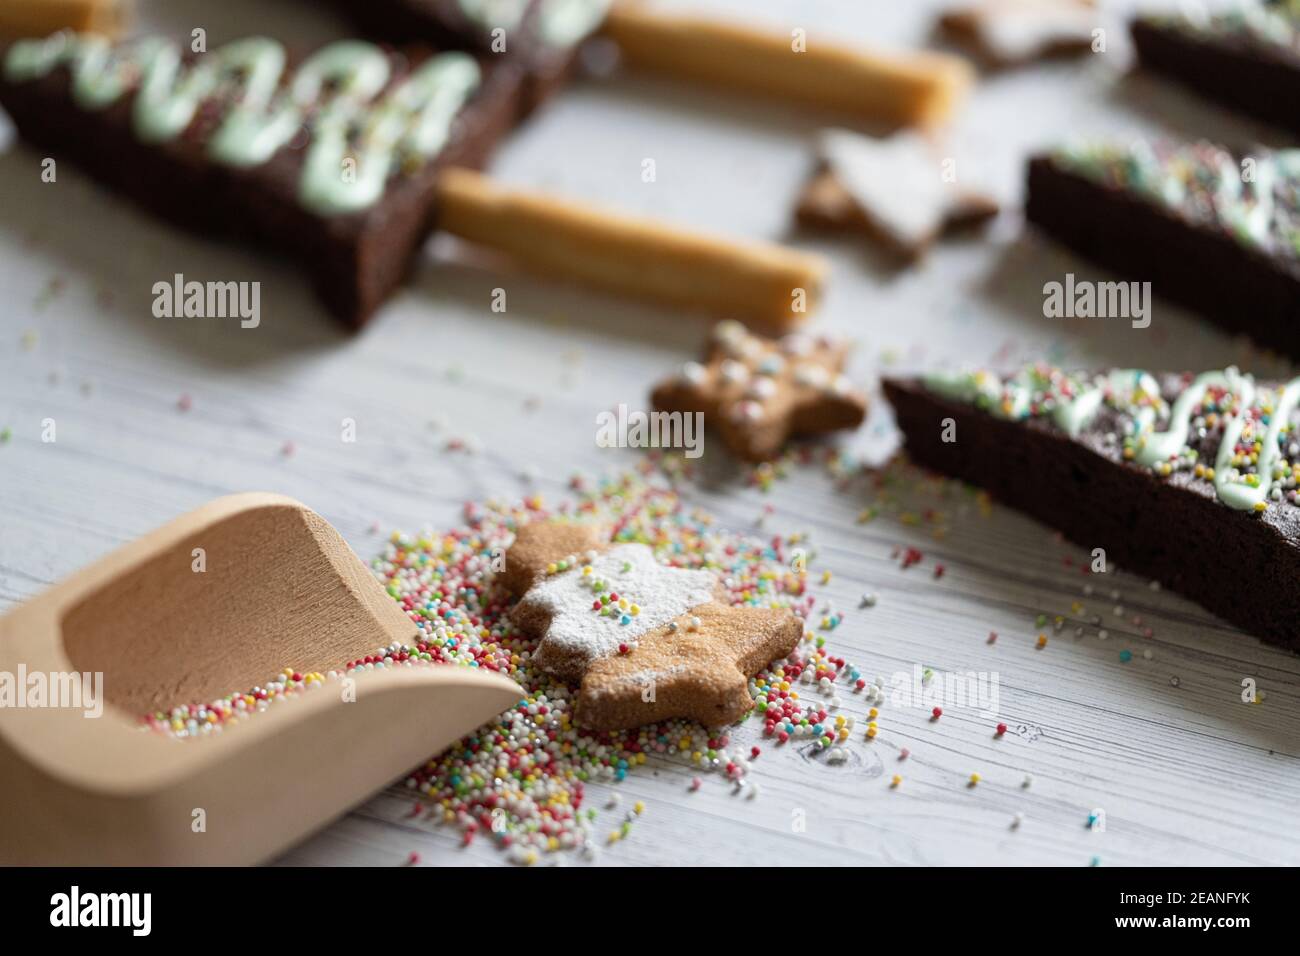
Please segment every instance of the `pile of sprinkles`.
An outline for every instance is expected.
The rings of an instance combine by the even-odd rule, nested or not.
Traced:
[[[586,785],[618,783],[653,756],[686,768],[683,791],[697,793],[710,777],[750,800],[761,791],[750,771],[764,748],[732,741],[730,732],[676,719],[627,731],[590,733],[572,722],[572,689],[532,664],[536,641],[516,631],[507,618],[511,603],[494,581],[500,558],[522,524],[561,516],[600,521],[614,527],[614,541],[647,543],[666,565],[716,571],[732,604],[790,608],[805,621],[804,640],[791,656],[755,676],[748,685],[764,739],[777,747],[798,745],[819,752],[830,767],[847,763],[851,747],[894,747],[880,742],[888,693],[883,675],[870,676],[827,648],[827,632],[838,629],[843,613],[809,593],[809,563],[816,555],[806,534],[771,535],[756,521],[760,539],[717,529],[709,515],[686,504],[675,488],[686,475],[669,460],[646,456],[639,471],[597,481],[574,477],[569,500],[552,509],[536,494],[512,505],[494,501],[464,506],[464,527],[441,534],[394,535],[371,567],[415,625],[411,644],[396,643],[324,674],[286,668],[260,688],[147,716],[145,725],[176,738],[203,737],[353,673],[399,666],[449,665],[486,668],[509,676],[526,690],[518,704],[412,772],[405,784],[413,799],[405,819],[454,828],[463,846],[485,840],[522,866],[562,860],[564,850],[592,858],[628,837],[647,809],[639,800],[628,808],[616,790],[597,811]],[[882,469],[841,469],[835,479],[866,483],[871,503],[858,522],[887,518],[910,530],[943,540],[952,520],[974,512],[987,519],[993,505],[983,492],[895,458]],[[1039,614],[1033,623],[1042,645],[1050,633],[1104,622],[1076,599],[1067,613]],[[592,614],[630,616],[639,611],[591,571]],[[891,555],[902,571],[930,560],[912,545],[899,545]],[[1042,729],[996,722],[991,736],[1036,739]],[[969,767],[949,776],[953,787],[981,790],[982,772]],[[904,775],[891,772],[880,781],[890,793],[903,789]],[[1114,617],[1127,618],[1117,590],[1097,594],[1114,604]],[[842,706],[849,695],[863,712],[863,726]],[[859,609],[876,606],[877,595],[865,591]],[[925,715],[936,724],[945,712],[937,705]],[[1144,638],[1152,634],[1135,615],[1131,622]],[[1121,664],[1135,659],[1135,652],[1118,648]],[[900,764],[912,755],[905,745],[895,752]],[[587,555],[574,555],[573,567],[589,566]],[[1208,395],[1206,404],[1224,399],[1217,388]],[[1018,811],[1010,826],[1017,830],[1025,815]],[[923,684],[934,680],[933,668],[924,669]],[[1082,596],[1094,597],[1095,588],[1087,582]]]
[[[287,669],[265,685],[204,704],[194,704],[147,716],[146,725],[178,738],[200,737],[352,673],[398,666],[448,665],[485,668],[511,677],[527,692],[517,705],[412,773],[405,785],[419,796],[411,815],[458,827],[465,845],[486,838],[523,865],[539,862],[549,851],[580,850],[590,857],[627,836],[644,809],[639,803],[606,833],[596,833],[596,809],[583,807],[586,783],[620,781],[651,754],[670,756],[700,773],[717,773],[732,787],[758,793],[746,775],[760,748],[734,748],[726,730],[708,730],[690,721],[675,720],[626,731],[594,733],[580,730],[572,720],[572,690],[531,662],[536,641],[516,631],[508,619],[509,598],[494,582],[494,563],[522,524],[559,515],[599,520],[613,525],[615,541],[647,543],[670,566],[717,571],[731,604],[789,608],[806,620],[816,612],[803,562],[791,560],[800,536],[755,540],[720,531],[707,514],[688,508],[668,483],[627,473],[595,483],[572,481],[574,501],[552,511],[535,495],[518,504],[466,505],[465,527],[439,535],[394,535],[372,569],[417,629],[410,645],[397,643],[325,674]],[[834,760],[844,759],[837,745],[849,740],[854,718],[830,713],[840,705],[833,689],[841,674],[863,686],[858,670],[828,652],[824,639],[805,627],[805,640],[790,657],[753,677],[749,686],[766,735],[778,744],[804,737]],[[799,682],[818,688],[826,702],[811,705],[800,698]]]

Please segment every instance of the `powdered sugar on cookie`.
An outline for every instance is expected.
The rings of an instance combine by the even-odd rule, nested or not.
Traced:
[[[549,575],[536,582],[520,602],[519,610],[526,615],[543,614],[550,618],[544,639],[556,650],[580,656],[591,661],[615,652],[622,646],[714,599],[717,576],[710,571],[675,568],[660,563],[647,545],[618,544],[576,568]]]
[[[954,199],[954,187],[943,180],[939,160],[925,139],[915,133],[902,133],[886,140],[876,140],[843,130],[823,130],[818,143],[820,157],[862,210],[903,246],[922,246],[931,241],[942,228]]]
[[[918,259],[935,239],[948,230],[986,222],[999,211],[996,202],[980,192],[958,184],[956,158],[945,155],[929,138],[910,131],[880,139],[841,129],[823,130],[818,140],[818,169],[802,190],[795,214],[801,225],[862,234],[909,260]]]
[[[575,700],[575,721],[594,730],[616,730],[686,716],[708,726],[721,726],[739,719],[753,706],[747,679],[770,663],[791,654],[803,632],[802,619],[789,608],[730,606],[718,575],[713,570],[685,569],[661,563],[649,545],[625,541],[611,545],[609,529],[597,525],[551,521],[522,526],[506,556],[503,584],[520,599],[510,613],[513,624],[539,639],[531,661],[561,680],[580,685]]]

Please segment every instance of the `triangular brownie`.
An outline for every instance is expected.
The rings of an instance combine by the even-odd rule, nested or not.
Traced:
[[[1140,65],[1179,82],[1239,114],[1251,115],[1295,132],[1300,131],[1300,2],[1296,0],[1241,0],[1236,4],[1209,13],[1199,4],[1184,4],[1182,9],[1142,15],[1131,21],[1131,35]]]
[[[184,228],[282,254],[307,270],[327,307],[350,326],[362,326],[407,277],[435,222],[438,179],[448,167],[480,167],[517,118],[520,76],[493,57],[405,46],[402,52],[357,40],[336,40],[297,60],[287,44],[271,37],[247,36],[197,54],[184,42],[150,34],[113,44],[100,36],[64,33],[0,45],[0,103],[22,136],[44,154],[69,159],[104,184]],[[186,314],[224,315],[230,306],[217,303],[205,309],[185,306]]]
[[[1140,141],[1129,144],[1078,143],[1032,159],[1028,167],[1026,218],[1071,249],[1133,281],[1149,282],[1152,293],[1205,315],[1227,329],[1244,333],[1258,341],[1300,359],[1300,341],[1294,334],[1295,315],[1300,311],[1300,150],[1235,152],[1209,142]]]
[[[1200,374],[1155,374],[1124,368],[1101,373],[1070,373],[1041,364],[1008,376],[985,372],[888,379],[883,384],[912,458],[921,464],[985,488],[998,498],[1057,529],[1084,548],[1104,548],[1108,561],[1153,578],[1253,634],[1293,650],[1300,650],[1300,431],[1300,378],[1283,384],[1258,382],[1232,368]]]

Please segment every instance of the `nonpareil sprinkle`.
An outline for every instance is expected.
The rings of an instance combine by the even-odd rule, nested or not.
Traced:
[[[727,733],[679,719],[618,732],[584,732],[573,720],[572,689],[541,670],[530,658],[537,642],[518,632],[509,620],[510,601],[495,580],[494,555],[502,554],[520,525],[553,516],[536,495],[515,506],[492,502],[465,509],[465,528],[413,537],[395,534],[371,567],[382,585],[412,621],[412,637],[323,674],[287,668],[264,686],[207,703],[187,705],[147,716],[148,726],[183,739],[213,734],[269,708],[275,702],[358,673],[398,667],[443,665],[482,668],[509,676],[526,690],[517,705],[416,770],[405,783],[429,809],[424,819],[457,827],[466,843],[479,836],[510,852],[511,859],[527,866],[553,850],[580,849],[590,857],[600,841],[595,811],[582,807],[589,783],[616,783],[655,754],[692,768],[691,790],[699,789],[702,774],[717,773],[741,785],[759,748],[735,749]],[[621,476],[576,484],[574,499],[558,512],[611,524],[615,541],[647,543],[665,563],[678,567],[715,570],[732,605],[789,608],[806,618],[816,602],[807,592],[808,577],[789,568],[794,540],[775,536],[761,542],[724,532],[651,474]],[[813,738],[824,749],[848,733],[822,705],[805,703],[795,689],[806,673],[833,687],[847,665],[820,642],[801,645],[792,656],[753,676],[747,685],[766,734],[783,743],[793,737]],[[626,839],[631,823],[605,820],[608,843]],[[612,586],[593,593],[593,607],[601,594],[620,601]],[[701,621],[689,617],[683,628],[698,631]],[[645,809],[639,801],[630,813],[636,818]]]

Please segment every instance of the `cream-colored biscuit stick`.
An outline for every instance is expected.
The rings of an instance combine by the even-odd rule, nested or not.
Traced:
[[[63,29],[114,36],[121,32],[130,15],[131,0],[0,0],[0,39],[44,36]]]
[[[697,15],[655,12],[635,3],[620,2],[610,10],[603,33],[617,43],[628,65],[708,84],[785,99],[808,105],[901,125],[933,125],[943,122],[952,114],[973,81],[973,70],[963,58],[932,52],[885,54],[808,36],[800,53],[793,33],[757,28]]]
[[[507,254],[520,264],[548,276],[573,280],[621,294],[732,317],[767,330],[786,330],[803,322],[819,298],[827,266],[821,258],[772,244],[718,238],[632,216],[611,213],[577,202],[505,187],[469,170],[453,169],[443,174],[439,183],[438,228],[467,240]]]

